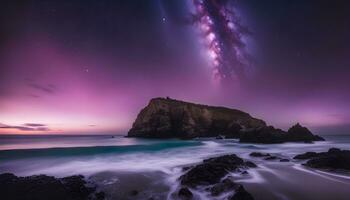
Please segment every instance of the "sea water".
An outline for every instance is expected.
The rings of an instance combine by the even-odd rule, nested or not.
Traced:
[[[238,182],[242,183],[257,199],[345,199],[350,195],[350,178],[347,174],[327,172],[310,169],[301,165],[303,161],[295,161],[291,158],[297,154],[312,151],[321,152],[333,147],[344,149],[350,149],[350,136],[325,136],[326,141],[311,144],[301,143],[290,143],[265,145],[261,144],[243,144],[234,139],[220,140],[210,138],[191,140],[179,140],[173,139],[165,140],[130,138],[126,138],[122,136],[98,135],[92,136],[67,136],[49,135],[45,136],[13,135],[1,135],[0,140],[0,173],[9,172],[22,176],[45,174],[60,177],[78,174],[84,175],[87,179],[95,182],[99,185],[99,189],[105,192],[108,199],[146,199],[150,197],[157,199],[176,199],[176,192],[179,186],[178,178],[182,173],[182,167],[196,164],[209,157],[233,153],[245,159],[250,160],[257,164],[258,168],[248,170],[248,175],[232,174]],[[284,158],[290,159],[291,162],[283,163],[277,161],[266,161],[260,158],[253,158],[248,155],[253,151],[266,152]],[[206,194],[199,191],[194,191],[196,199],[213,199]],[[141,191],[136,197],[129,194],[134,190]]]

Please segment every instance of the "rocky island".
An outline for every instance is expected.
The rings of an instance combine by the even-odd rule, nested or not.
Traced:
[[[324,140],[322,137],[312,134],[307,128],[297,124],[286,131],[269,126],[263,120],[255,118],[245,112],[235,109],[197,104],[168,98],[155,98],[150,100],[149,104],[141,110],[128,133],[128,137],[159,138],[175,138],[190,139],[200,137],[214,137],[235,138],[240,140],[240,142],[253,143],[263,143],[268,144],[272,143],[295,142],[305,142],[320,141]]]

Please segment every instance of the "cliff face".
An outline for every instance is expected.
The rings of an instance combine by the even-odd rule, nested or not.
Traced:
[[[212,137],[220,135],[233,138],[238,138],[241,129],[248,129],[262,127],[266,126],[266,123],[262,120],[251,117],[249,114],[238,110],[221,107],[217,107],[202,105],[180,101],[167,98],[154,98],[149,103],[138,115],[137,118],[127,136],[134,137],[165,138],[184,138],[207,137]]]
[[[138,115],[132,127],[128,133],[128,137],[163,138],[180,138],[189,139],[197,137],[210,137],[223,136],[226,138],[239,138],[240,142],[253,143],[262,143],[267,144],[289,142],[305,142],[320,141],[324,140],[322,137],[312,134],[307,128],[297,124],[286,131],[269,126],[262,120],[251,117],[248,113],[233,109],[203,105],[180,101],[167,98],[154,98],[149,103]]]

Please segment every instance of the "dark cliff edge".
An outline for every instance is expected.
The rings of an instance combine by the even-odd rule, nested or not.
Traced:
[[[323,140],[323,138],[313,134],[306,128],[298,124],[289,129],[288,132],[269,126],[262,120],[253,117],[247,113],[239,110],[227,108],[196,104],[167,98],[155,98],[150,100],[149,104],[141,110],[128,133],[128,137],[159,138],[175,138],[190,139],[200,137],[213,137],[222,136],[226,138],[235,138],[240,139],[240,142],[265,143],[278,143],[291,141],[300,142],[309,142]]]

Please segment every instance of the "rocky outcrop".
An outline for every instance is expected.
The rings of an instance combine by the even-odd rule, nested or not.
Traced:
[[[323,138],[312,134],[307,128],[297,124],[289,129],[287,132],[267,125],[263,120],[254,118],[247,113],[242,111],[223,107],[217,107],[197,104],[180,101],[167,98],[154,98],[149,103],[138,115],[132,127],[128,133],[128,137],[163,138],[178,138],[189,139],[199,137],[217,137],[217,139],[230,138],[239,138],[240,142],[269,144],[273,143],[294,142],[310,142],[323,140]]]
[[[230,172],[240,172],[245,169],[252,167],[256,167],[256,165],[249,161],[245,161],[234,154],[230,155],[226,155],[208,159],[205,160],[201,163],[191,168],[180,177],[180,182],[183,187],[189,187],[195,189],[199,187],[206,187],[205,190],[209,192],[213,196],[218,196],[224,193],[232,192],[233,194],[228,199],[245,200],[252,200],[253,198],[244,188],[243,186],[239,184],[234,182],[230,176],[226,177]],[[187,189],[186,192],[188,194]]]
[[[287,140],[290,141],[302,141],[306,142],[319,141],[324,141],[324,138],[321,137],[317,135],[313,135],[311,131],[305,127],[301,126],[298,122],[297,124],[288,129],[287,136]]]
[[[294,159],[299,159],[308,160],[304,165],[309,167],[321,169],[343,170],[350,170],[350,151],[348,150],[341,150],[336,148],[332,148],[325,152],[318,153],[314,152],[309,152],[295,156]]]
[[[242,129],[240,135],[240,142],[245,143],[252,143],[271,144],[275,143],[294,142],[303,142],[310,143],[314,141],[325,141],[322,137],[312,134],[307,128],[302,126],[299,123],[291,127],[287,132],[280,129],[277,129],[272,126],[265,126],[256,128],[248,129]]]
[[[221,107],[202,105],[175,100],[167,98],[156,98],[151,100],[147,106],[139,113],[136,120],[128,133],[129,137],[167,138],[184,138],[207,137],[215,137],[219,135],[225,136],[225,138],[238,138],[241,129],[262,127],[260,126],[266,126],[265,121],[251,117],[248,113],[237,110]]]
[[[83,176],[72,176],[58,179],[50,176],[43,175],[24,177],[18,177],[10,173],[0,174],[0,192],[2,200],[23,200],[27,199],[44,200],[60,200],[64,199],[69,200],[104,199],[104,195],[102,192],[94,194],[96,188],[86,186],[87,182],[83,178]]]

